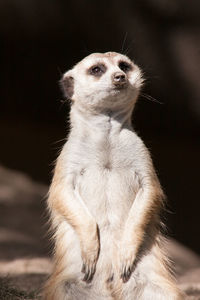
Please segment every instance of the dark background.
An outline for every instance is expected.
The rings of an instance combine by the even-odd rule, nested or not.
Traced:
[[[120,1],[70,0],[0,0],[0,163],[9,168],[20,170],[27,173],[34,179],[49,184],[51,177],[52,164],[64,142],[68,128],[67,122],[69,106],[61,101],[63,97],[60,91],[58,82],[62,74],[85,56],[93,52],[117,51],[127,54],[142,68],[146,82],[143,92],[163,103],[160,104],[144,95],[139,98],[133,117],[134,126],[150,150],[163,187],[168,197],[168,208],[171,212],[167,214],[167,223],[170,235],[200,253],[200,224],[199,220],[200,202],[199,194],[200,146],[200,78],[199,74],[200,60],[200,0],[126,0]]]

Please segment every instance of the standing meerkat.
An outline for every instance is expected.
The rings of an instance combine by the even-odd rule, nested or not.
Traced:
[[[137,135],[131,125],[131,115],[142,85],[142,78],[140,69],[126,56],[113,52],[102,53],[95,53],[86,57],[71,70],[65,73],[62,80],[62,84],[66,97],[72,100],[70,118],[71,130],[67,141],[59,155],[49,193],[48,202],[55,242],[54,261],[54,268],[45,288],[44,299],[49,300],[172,300],[183,299],[183,295],[177,287],[169,270],[168,263],[162,248],[162,239],[159,229],[160,222],[159,214],[163,204],[163,193],[157,177],[148,151],[142,141]]]

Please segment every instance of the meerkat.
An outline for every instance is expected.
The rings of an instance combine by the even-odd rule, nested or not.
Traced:
[[[126,56],[113,52],[105,53],[92,53],[63,75],[62,84],[66,98],[71,99],[70,124],[71,128],[68,138],[57,160],[55,171],[49,192],[48,205],[55,243],[54,258],[54,268],[45,288],[44,299],[49,300],[173,300],[185,299],[183,295],[177,286],[168,266],[168,261],[163,250],[162,237],[159,229],[160,223],[159,215],[163,206],[164,196],[149,153],[142,140],[138,137],[131,124],[131,116],[143,82],[141,69]]]

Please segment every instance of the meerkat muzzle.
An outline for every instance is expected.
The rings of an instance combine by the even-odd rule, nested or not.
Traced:
[[[121,72],[117,72],[113,74],[112,79],[113,83],[116,87],[120,87],[124,86],[127,82],[127,78],[125,74]]]

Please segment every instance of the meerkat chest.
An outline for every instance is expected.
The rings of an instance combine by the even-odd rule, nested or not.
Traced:
[[[102,185],[106,187],[114,186],[118,182],[122,187],[123,183],[127,186],[138,186],[137,173],[137,150],[135,146],[138,143],[135,140],[135,135],[127,130],[115,133],[109,136],[102,133],[95,133],[91,136],[87,137],[83,140],[71,147],[70,155],[71,159],[70,160],[77,169],[77,182],[81,182],[85,185],[95,186],[97,188]]]
[[[74,183],[76,191],[93,213],[99,224],[109,222],[113,224],[119,224],[119,220],[122,220],[130,208],[139,187],[139,180],[137,175],[136,166],[134,159],[135,148],[134,145],[134,136],[131,132],[125,131],[123,132],[114,134],[110,136],[97,133],[92,136],[85,137],[84,139],[74,139],[74,144],[70,139],[68,146],[68,159],[66,163],[66,167],[68,164],[68,172],[76,172],[76,177]]]
[[[130,141],[124,139],[119,136],[113,136],[113,139],[101,140],[96,141],[93,145],[86,153],[82,170],[77,180],[77,187],[83,199],[94,214],[96,219],[98,219],[99,224],[108,222],[116,227],[128,212],[131,206],[139,186],[139,182],[135,168],[131,148]]]
[[[118,134],[107,137],[101,136],[100,134],[93,139],[85,143],[85,148],[83,144],[83,149],[82,154],[84,154],[84,160],[88,168],[95,168],[101,170],[107,170],[111,172],[114,171],[120,171],[127,170],[134,168],[133,149],[131,141],[125,136],[123,137]]]

